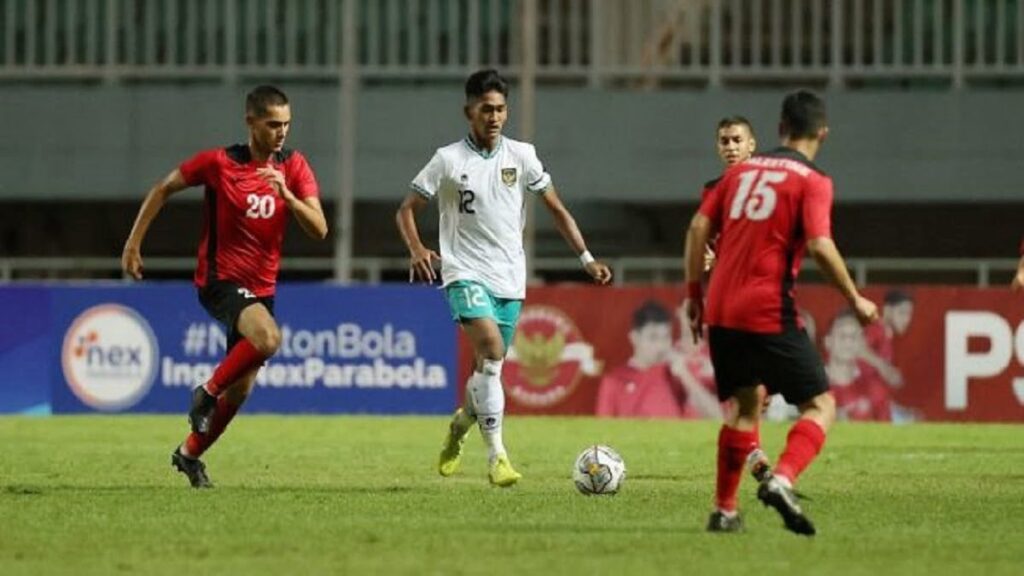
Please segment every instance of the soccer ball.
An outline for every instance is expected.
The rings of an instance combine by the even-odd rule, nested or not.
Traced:
[[[623,459],[617,452],[608,446],[602,445],[592,445],[583,450],[576,459],[572,473],[573,480],[577,489],[586,495],[616,494],[621,487],[626,477],[626,467]]]

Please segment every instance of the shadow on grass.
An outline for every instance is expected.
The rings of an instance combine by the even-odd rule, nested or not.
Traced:
[[[633,522],[623,523],[614,523],[588,524],[583,529],[579,523],[567,523],[563,522],[547,523],[540,521],[534,521],[527,523],[503,522],[502,523],[474,524],[467,527],[477,532],[492,532],[502,534],[514,533],[543,534],[572,534],[579,535],[584,532],[588,534],[651,535],[659,534],[664,535],[693,535],[706,533],[703,525],[695,524],[688,524],[668,525],[664,523],[652,524],[641,524]]]
[[[85,493],[125,493],[190,492],[199,494],[238,493],[301,494],[305,495],[328,494],[377,495],[419,493],[433,492],[429,489],[406,486],[335,486],[313,485],[306,486],[240,485],[224,485],[207,490],[198,490],[185,486],[149,485],[75,485],[69,484],[35,485],[13,484],[0,487],[0,497],[21,497],[40,496],[49,494],[74,492]]]

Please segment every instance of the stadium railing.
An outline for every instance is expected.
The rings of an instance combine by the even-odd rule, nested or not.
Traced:
[[[1019,261],[1015,259],[897,258],[848,258],[847,263],[858,284],[923,282],[987,287],[1008,282]],[[121,277],[120,259],[108,257],[0,257],[0,284],[20,281],[115,278]],[[620,257],[606,260],[613,269],[616,284],[681,282],[681,257]],[[406,281],[408,269],[408,259],[393,257],[358,257],[351,260],[354,281],[373,284],[388,281]],[[281,273],[309,279],[331,279],[336,261],[327,257],[286,257],[282,259]],[[163,277],[189,278],[195,265],[194,257],[146,257],[145,272]],[[538,258],[534,261],[536,274],[542,279],[551,275],[551,280],[570,278],[580,279],[578,259],[571,258]],[[804,261],[802,277],[813,281],[819,278],[815,264],[808,259]]]
[[[643,86],[672,81],[694,82],[710,86],[746,81],[816,80],[840,87],[868,80],[937,80],[957,88],[976,80],[1024,79],[1024,0],[255,0],[0,0],[0,80],[205,80],[230,82],[253,76],[337,81],[343,72],[343,34],[356,34],[358,76],[365,80],[402,80],[461,79],[469,67],[499,66],[513,77],[520,73],[524,25],[537,31],[537,78],[576,82],[595,86],[625,82]],[[537,2],[536,22],[523,22],[525,2]],[[350,7],[355,18],[343,19]]]

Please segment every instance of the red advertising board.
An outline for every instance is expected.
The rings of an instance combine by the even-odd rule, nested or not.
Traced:
[[[877,301],[887,317],[882,324],[861,330],[844,312],[845,304],[834,290],[819,285],[800,288],[797,301],[814,342],[824,358],[842,416],[848,419],[907,421],[1024,421],[1024,297],[1001,288],[985,289],[942,287],[871,287],[865,293]],[[524,414],[595,414],[640,417],[694,417],[703,413],[694,407],[700,393],[693,386],[713,387],[706,348],[687,345],[680,319],[681,288],[675,287],[628,287],[552,286],[531,288],[503,374],[508,412]],[[460,380],[464,382],[471,367],[471,352],[464,337],[460,339]]]

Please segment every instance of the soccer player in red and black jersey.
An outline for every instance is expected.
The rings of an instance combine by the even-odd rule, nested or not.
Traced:
[[[781,393],[786,401],[797,406],[801,415],[788,434],[786,446],[772,474],[765,474],[758,489],[758,499],[779,511],[789,531],[812,536],[816,530],[797,502],[792,485],[820,451],[836,411],[821,358],[804,330],[795,305],[794,284],[804,252],[808,251],[848,302],[861,323],[877,320],[877,305],[860,295],[831,237],[832,180],[812,163],[828,133],[824,101],[806,90],[789,94],[783,102],[780,125],[781,147],[731,167],[703,201],[688,230],[686,246],[687,311],[695,336],[700,336],[705,321],[709,327],[709,342],[720,400],[734,398],[738,407],[720,429],[715,508],[707,527],[709,531],[730,532],[742,529],[736,495],[746,460],[759,444],[758,429],[761,410],[757,385],[762,382],[770,393]],[[718,260],[709,285],[707,308],[705,312],[701,280],[705,244],[715,231],[720,232]]]
[[[726,169],[751,157],[756,149],[756,139],[752,125],[748,119],[739,115],[722,118],[719,122],[716,131],[716,153]],[[718,238],[711,238],[706,246],[705,257],[705,269],[709,270],[713,267],[715,259],[715,245]],[[721,176],[705,183],[701,192],[702,202],[720,180]]]
[[[194,388],[189,416],[192,432],[172,455],[172,465],[187,476],[193,488],[212,487],[199,457],[217,440],[251,391],[261,365],[277,351],[282,338],[273,314],[274,296],[287,217],[290,212],[306,234],[315,239],[325,239],[328,230],[314,175],[303,154],[283,147],[291,126],[291,112],[286,94],[272,86],[258,86],[246,96],[245,117],[249,134],[248,143],[202,151],[180,165],[149,191],[142,204],[122,253],[122,269],[135,280],[142,279],[141,245],[149,227],[171,195],[192,186],[204,186],[205,194],[203,227],[194,279],[201,305],[227,328],[227,354],[208,381]]]

